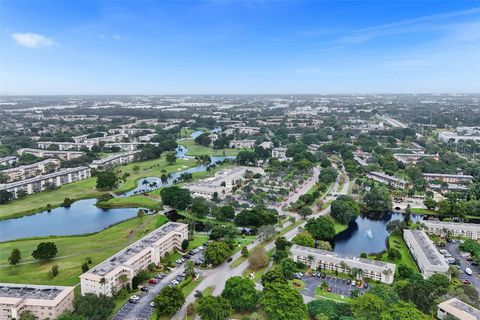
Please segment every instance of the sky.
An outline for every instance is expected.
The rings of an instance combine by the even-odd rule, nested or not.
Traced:
[[[10,1],[0,0],[0,95],[77,94],[233,94],[412,93],[480,93],[480,1],[341,1],[277,1],[273,0],[255,1],[147,1],[105,1]]]

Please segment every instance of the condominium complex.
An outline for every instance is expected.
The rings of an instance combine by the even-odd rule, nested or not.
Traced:
[[[188,224],[169,222],[150,233],[127,247],[80,276],[81,284],[81,292],[83,296],[85,293],[104,294],[110,296],[127,283],[122,281],[125,275],[128,282],[131,282],[134,276],[140,271],[147,268],[150,263],[159,264],[161,259],[166,253],[174,251],[176,249],[180,250],[182,241],[188,238]]]
[[[18,157],[14,156],[6,156],[8,157],[4,157],[0,158],[0,165],[2,166],[6,166],[11,165],[18,161]]]
[[[260,173],[264,171],[259,168],[235,167],[233,168],[225,169],[216,173],[214,177],[209,178],[196,182],[190,183],[185,186],[192,194],[192,196],[197,197],[212,198],[215,193],[221,198],[228,194],[237,183],[243,180],[243,178],[247,171],[247,169],[255,173]]]
[[[441,320],[445,319],[449,316],[455,319],[464,320],[480,320],[480,310],[477,309],[468,304],[463,302],[456,298],[452,298],[437,305],[437,318]]]
[[[12,193],[13,197],[17,198],[21,190],[27,194],[31,194],[43,191],[50,187],[58,187],[62,185],[86,179],[86,178],[90,177],[90,168],[82,166],[79,167],[63,169],[56,172],[44,175],[40,175],[32,178],[15,182],[4,184],[0,184],[0,190],[5,190]]]
[[[255,140],[251,140],[245,139],[247,140],[231,140],[229,146],[231,148],[253,148],[255,145]]]
[[[473,239],[475,240],[480,239],[480,224],[466,223],[449,222],[437,221],[432,221],[426,220],[421,222],[425,225],[424,230],[428,233],[437,235],[442,237],[446,236],[449,231],[453,237],[460,237]]]
[[[57,159],[47,159],[42,161],[28,165],[24,165],[0,171],[4,175],[7,177],[7,183],[13,182],[15,181],[27,179],[40,175],[49,173],[54,171],[60,167],[60,161]]]
[[[471,183],[473,179],[473,176],[469,175],[453,174],[449,174],[429,173],[423,173],[423,176],[426,181],[435,181],[433,180],[449,183],[455,184],[458,183]]]
[[[36,318],[41,320],[46,319],[55,319],[66,311],[73,311],[74,287],[34,285],[18,284],[0,283],[0,319],[19,319],[23,312],[28,311],[32,313]]]
[[[108,167],[126,164],[132,162],[133,162],[138,158],[138,154],[142,151],[138,150],[134,151],[116,154],[107,157],[102,159],[96,160],[95,160],[90,164],[90,168],[101,169]]]
[[[441,158],[438,154],[415,154],[399,153],[395,153],[393,156],[395,159],[405,164],[412,164],[410,163],[416,164],[419,160],[427,158],[437,161]]]
[[[404,239],[412,255],[416,261],[423,276],[427,278],[436,273],[447,274],[449,267],[445,259],[440,253],[424,231],[404,229],[403,234]]]
[[[366,174],[367,177],[378,182],[382,183],[394,188],[401,189],[405,189],[407,185],[406,181],[400,178],[398,178],[394,176],[388,175],[384,173],[375,171],[371,171]]]
[[[90,142],[75,143],[73,142],[59,142],[44,141],[40,142],[37,142],[37,147],[41,149],[47,150],[51,146],[57,146],[59,151],[80,151],[86,148],[86,149],[91,150],[92,148],[95,144]]]
[[[120,142],[116,143],[107,143],[106,142],[105,147],[110,148],[118,148],[123,151],[133,151],[138,149],[140,145],[141,146],[146,144],[145,143],[137,142]],[[160,144],[158,143],[151,143],[151,142],[147,144],[158,146]]]
[[[81,157],[85,155],[85,152],[79,151],[58,151],[48,150],[29,148],[23,148],[16,151],[20,155],[25,154],[29,154],[42,158],[54,157],[58,158],[62,160],[70,160],[75,159]]]
[[[457,143],[460,141],[464,141],[465,142],[469,140],[475,141],[476,143],[480,142],[480,135],[475,135],[477,136],[471,135],[460,135],[456,133],[445,131],[438,134],[438,139],[443,142],[448,143],[452,142]]]
[[[393,282],[395,270],[395,264],[374,260],[361,258],[319,249],[297,245],[292,245],[291,252],[294,261],[300,261],[314,269],[318,269],[338,271],[344,273],[355,274],[356,271],[361,272],[362,277],[368,278],[390,284]]]
[[[272,149],[272,158],[276,158],[281,161],[283,161],[287,159],[286,154],[287,149],[283,147],[279,147]]]

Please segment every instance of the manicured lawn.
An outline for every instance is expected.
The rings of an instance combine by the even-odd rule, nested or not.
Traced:
[[[395,263],[397,265],[402,264],[406,265],[410,267],[414,270],[419,271],[418,267],[404,241],[402,236],[396,235],[390,235],[388,239],[390,248],[394,248],[398,250],[401,254],[401,259],[393,260],[389,259],[387,253],[384,253],[381,260],[387,262]],[[374,255],[369,257],[371,258],[375,256]]]
[[[128,236],[132,229],[134,241],[147,234],[146,229],[152,230],[156,228],[158,221],[161,225],[169,220],[164,216],[144,216],[142,224],[138,217],[118,224],[95,234],[79,236],[59,237],[54,237],[15,241],[0,243],[0,279],[4,282],[55,285],[76,285],[79,281],[78,276],[82,273],[81,266],[89,256],[92,261],[91,268],[125,247],[132,242]],[[41,241],[51,241],[55,243],[58,250],[57,257],[52,261],[41,263],[37,262],[31,257],[31,253]],[[13,248],[17,248],[21,251],[22,257],[21,264],[16,266],[10,266],[6,260]],[[47,274],[54,264],[59,266],[59,275],[51,280]]]
[[[185,297],[189,295],[202,281],[203,279],[203,277],[200,277],[196,279],[191,281],[188,285],[185,285],[182,289],[182,291]]]
[[[237,155],[240,151],[249,149],[215,149],[196,144],[192,138],[187,140],[183,140],[178,142],[181,146],[182,145],[188,149],[188,155],[195,156],[200,155],[223,156],[233,156]]]
[[[292,288],[300,292],[305,288],[305,282],[303,280],[295,279],[294,280],[290,280],[288,281]]]
[[[96,205],[102,208],[134,208],[139,207],[143,208],[160,210],[162,207],[162,201],[147,196],[139,195],[135,195],[128,197],[122,197],[112,198],[101,202]]]
[[[328,216],[334,223],[335,233],[337,234],[347,229],[348,227],[348,225],[346,224],[342,224],[337,221],[330,216],[328,214]]]
[[[66,197],[77,200],[82,199],[98,197],[107,193],[96,190],[96,178],[93,177],[88,179],[65,185],[53,191],[46,191],[30,195],[22,199],[12,201],[5,205],[0,205],[0,219],[19,217],[27,214],[39,212],[46,209],[47,203],[54,207],[58,207]],[[125,192],[134,188],[137,186],[137,180],[144,177],[153,176],[161,176],[163,170],[170,173],[186,169],[197,165],[194,159],[177,159],[176,163],[169,165],[164,158],[132,163],[117,168],[120,172],[120,177],[124,173],[129,173],[130,175],[125,183],[121,184],[114,192]],[[136,171],[132,169],[136,166],[140,169]]]
[[[433,215],[437,215],[438,213],[434,211],[428,209],[420,208],[411,208],[411,212],[417,214],[422,214]]]

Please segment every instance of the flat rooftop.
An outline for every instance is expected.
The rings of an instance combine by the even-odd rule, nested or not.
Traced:
[[[451,222],[439,221],[429,220],[425,220],[421,222],[427,226],[441,227],[440,228],[446,227],[459,228],[467,230],[475,230],[480,231],[480,224],[469,223]]]
[[[27,184],[52,178],[60,176],[85,170],[89,169],[90,168],[83,166],[79,166],[81,167],[69,168],[60,170],[56,172],[44,175],[40,175],[32,178],[6,184],[0,186],[5,188],[9,188],[26,185]]]
[[[54,300],[61,292],[70,287],[60,286],[29,285],[23,284],[18,284],[0,283],[0,297],[5,298],[17,298],[50,300]]]
[[[427,258],[429,264],[437,266],[443,266],[447,265],[446,262],[435,247],[432,241],[428,237],[424,231],[418,230],[407,230],[407,229],[403,231],[412,235],[415,241],[418,245],[422,251],[423,255]]]
[[[174,222],[170,222],[153,231],[144,237],[138,240],[109,258],[88,271],[86,273],[91,273],[100,276],[104,276],[113,270],[117,267],[123,264],[131,258],[143,250],[149,247],[154,243],[167,234],[173,231],[183,224]]]
[[[439,304],[440,308],[457,317],[462,320],[476,319],[480,319],[480,310],[477,309],[467,304],[456,298],[452,298]]]

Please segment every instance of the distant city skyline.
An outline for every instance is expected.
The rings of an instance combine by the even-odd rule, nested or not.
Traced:
[[[1,1],[0,6],[0,95],[91,95],[232,94],[358,94],[383,93],[480,93],[480,5],[467,1],[386,2],[376,1],[198,1],[165,2],[93,1],[64,2],[58,1]]]

